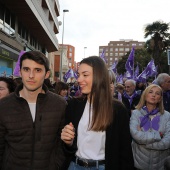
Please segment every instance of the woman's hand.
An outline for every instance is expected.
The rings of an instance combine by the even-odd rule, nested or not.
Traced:
[[[137,130],[140,131],[142,131],[140,126],[137,126]]]
[[[62,139],[65,144],[66,142],[66,144],[71,146],[73,143],[73,142],[75,135],[75,130],[73,125],[71,122],[62,129],[61,138]]]

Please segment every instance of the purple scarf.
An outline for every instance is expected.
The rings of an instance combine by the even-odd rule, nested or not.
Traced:
[[[130,96],[125,92],[123,93],[124,97],[128,99],[129,101],[130,99],[130,107],[131,105],[134,97],[136,97],[138,95],[136,91]]]
[[[149,118],[150,115],[156,115],[159,111],[159,109],[157,108],[153,110],[150,112],[148,110],[146,106],[145,105],[142,109],[146,111],[147,114],[145,116],[141,117],[140,116],[141,124],[140,122],[140,127],[144,127],[143,128],[146,132],[152,125],[152,127],[154,130],[158,130],[159,128],[159,126],[160,116],[158,115],[151,120]]]

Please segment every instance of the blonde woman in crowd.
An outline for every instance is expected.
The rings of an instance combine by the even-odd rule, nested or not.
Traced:
[[[132,114],[130,121],[130,129],[133,140],[132,143],[133,154],[135,163],[135,167],[140,170],[163,170],[164,168],[164,164],[165,158],[169,156],[170,140],[170,113],[164,110],[163,103],[163,93],[161,87],[157,85],[153,84],[149,86],[143,91],[143,92],[140,100],[138,105],[136,106],[136,110],[133,111]]]

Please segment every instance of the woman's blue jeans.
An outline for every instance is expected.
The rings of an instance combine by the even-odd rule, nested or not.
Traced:
[[[69,167],[68,170],[105,170],[105,165],[99,165],[99,168],[95,167],[84,167],[80,166],[74,162],[71,162]]]

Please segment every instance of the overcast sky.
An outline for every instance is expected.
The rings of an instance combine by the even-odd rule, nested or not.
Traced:
[[[168,23],[170,22],[170,0],[59,0],[60,8],[60,14],[59,21],[63,21],[63,9],[68,9],[70,12],[65,13],[64,20],[64,35],[63,44],[69,44],[75,47],[75,59],[78,63],[84,56],[84,52],[85,52],[85,57],[93,55],[99,55],[99,46],[109,45],[107,44],[111,41],[114,41],[122,39],[131,39],[141,41],[146,41],[144,38],[144,30],[145,26],[159,20]],[[59,33],[57,36],[60,44],[62,43],[62,26],[60,26]],[[84,47],[88,47],[85,50]]]

